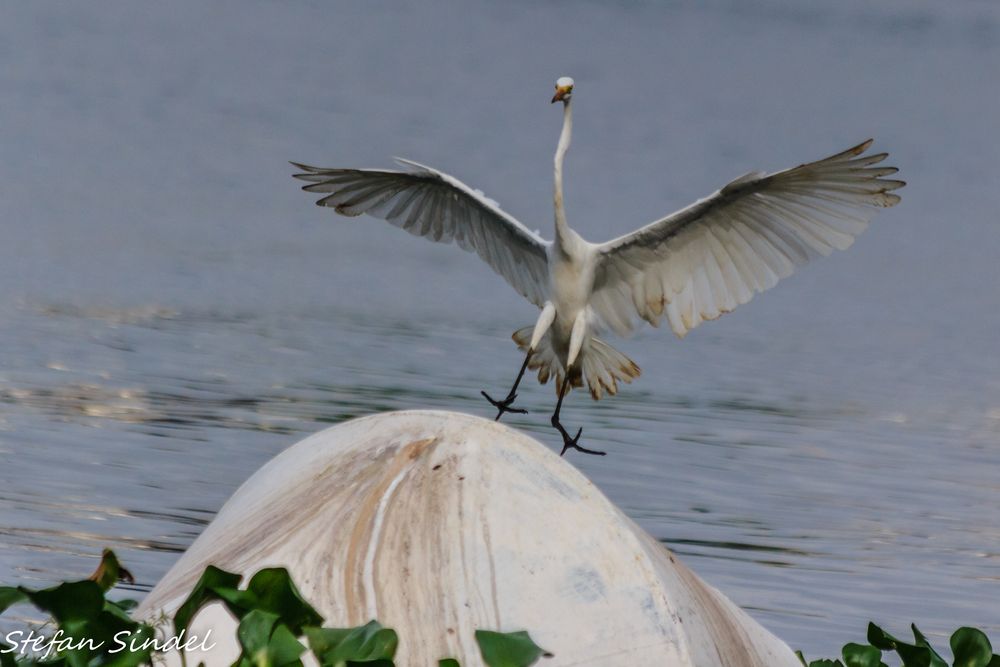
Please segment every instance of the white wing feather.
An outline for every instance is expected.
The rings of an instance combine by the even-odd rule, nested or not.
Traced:
[[[413,234],[438,242],[455,242],[463,249],[475,252],[522,295],[541,308],[548,296],[547,242],[498,207],[497,203],[451,176],[426,166],[396,158],[411,170],[406,172],[386,170],[319,168],[297,163],[291,163],[304,172],[293,176],[310,183],[302,188],[307,192],[330,193],[316,204],[332,208],[338,213],[348,216],[366,214],[383,219]]]
[[[679,338],[705,320],[713,319],[750,300],[756,292],[764,291],[816,256],[829,254],[833,249],[846,249],[866,227],[878,207],[894,206],[901,198],[891,192],[906,183],[883,178],[898,171],[892,167],[873,167],[888,156],[884,153],[861,156],[873,142],[869,140],[837,155],[769,175],[757,172],[740,177],[708,197],[632,233],[599,246],[592,306],[603,324],[624,336],[632,331],[639,317],[657,326],[664,313]]]

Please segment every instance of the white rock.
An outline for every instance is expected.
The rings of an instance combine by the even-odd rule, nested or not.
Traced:
[[[480,418],[449,412],[414,411],[383,414],[341,424],[301,441],[268,462],[235,493],[204,532],[146,598],[135,614],[148,619],[162,610],[171,616],[209,563],[248,576],[266,566],[286,566],[306,599],[335,627],[356,626],[374,618],[399,632],[398,665],[433,666],[442,657],[457,657],[465,667],[482,664],[474,638],[474,629],[527,630],[538,644],[556,655],[541,665],[644,666],[725,666],[796,667],[800,664],[789,648],[692,572],[626,516],[568,462],[525,434]],[[197,636],[211,628],[214,651],[190,655],[189,664],[229,665],[239,653],[233,638],[235,621],[217,604],[201,613],[192,627]]]

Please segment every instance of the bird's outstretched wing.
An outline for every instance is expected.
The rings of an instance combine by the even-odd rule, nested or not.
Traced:
[[[679,338],[705,320],[713,319],[750,300],[755,292],[765,291],[815,256],[828,254],[834,249],[846,249],[865,228],[878,207],[894,206],[901,199],[891,191],[903,186],[903,181],[882,178],[898,171],[895,167],[874,166],[888,157],[886,153],[862,155],[872,144],[870,139],[846,151],[818,161],[770,174],[756,172],[740,177],[708,197],[632,233],[599,245],[592,305],[605,325],[623,335],[632,331],[639,317],[657,326],[664,313]]]
[[[334,208],[337,213],[348,216],[366,214],[383,219],[413,234],[438,242],[455,242],[463,249],[475,252],[522,295],[541,308],[547,297],[548,274],[546,248],[550,244],[499,208],[497,204],[452,176],[414,162],[396,159],[410,171],[320,168],[292,162],[302,172],[293,176],[310,183],[302,188],[307,192],[330,193],[317,201],[318,205]]]

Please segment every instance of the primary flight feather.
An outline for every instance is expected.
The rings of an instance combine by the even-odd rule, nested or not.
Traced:
[[[498,409],[497,420],[505,412],[524,412],[511,407],[526,367],[537,371],[542,384],[555,377],[558,397],[552,420],[567,447],[600,455],[579,445],[580,431],[572,438],[558,420],[562,402],[569,389],[586,383],[594,399],[617,392],[618,382],[629,382],[639,375],[639,366],[595,335],[606,330],[627,336],[641,319],[657,326],[665,317],[674,333],[681,337],[704,321],[733,310],[813,258],[850,246],[879,208],[895,206],[903,181],[887,178],[898,169],[880,165],[887,153],[867,154],[871,139],[833,156],[770,174],[755,172],[740,177],[702,200],[626,235],[601,244],[589,243],[567,225],[563,204],[562,163],[571,140],[573,80],[565,76],[557,81],[553,102],[563,102],[564,120],[554,160],[555,239],[547,242],[504,211],[494,202],[450,175],[412,161],[398,160],[406,171],[322,168],[295,163],[306,191],[326,194],[316,203],[348,216],[370,214],[432,241],[454,242],[467,251],[474,251],[523,296],[542,310],[535,325],[515,331],[514,340],[527,353],[512,389],[502,401],[483,394]]]

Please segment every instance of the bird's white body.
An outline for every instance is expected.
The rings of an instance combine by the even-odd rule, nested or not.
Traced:
[[[295,176],[310,183],[305,191],[331,193],[317,202],[345,215],[372,214],[433,241],[451,242],[476,253],[541,311],[535,325],[514,332],[514,341],[527,353],[526,368],[537,369],[540,383],[556,377],[559,392],[566,377],[573,387],[587,384],[594,399],[617,392],[618,382],[629,382],[641,373],[636,364],[596,336],[606,330],[627,336],[641,319],[655,326],[665,318],[677,336],[746,302],[816,256],[848,247],[867,225],[876,208],[892,206],[901,199],[891,192],[905,183],[883,178],[897,169],[877,166],[887,154],[864,155],[872,140],[827,158],[770,174],[754,172],[741,176],[706,198],[624,236],[599,244],[587,242],[568,226],[563,205],[562,167],[572,134],[571,78],[559,79],[554,100],[564,103],[564,122],[554,160],[555,241],[549,243],[500,209],[496,203],[448,174],[416,163],[400,160],[410,171],[327,169],[297,165],[306,172]]]
[[[556,86],[564,100],[564,120],[554,160],[554,218],[555,240],[548,250],[550,299],[555,308],[554,341],[565,368],[569,368],[573,363],[586,337],[588,326],[588,306],[593,288],[596,253],[596,246],[587,242],[569,226],[566,220],[563,197],[562,174],[563,161],[570,144],[572,129],[572,112],[568,97],[574,84],[572,79],[565,77],[558,79]],[[532,340],[541,337],[541,329],[537,324]]]
[[[573,80],[565,77],[557,81],[557,96],[564,98],[564,120],[554,160],[554,218],[555,240],[547,249],[549,273],[548,298],[536,323],[527,350],[534,354],[541,350],[544,356],[553,356],[558,363],[556,389],[560,391],[562,373],[568,374],[573,385],[582,385],[584,361],[598,362],[594,350],[591,333],[595,319],[590,307],[598,255],[598,246],[588,242],[570,228],[566,220],[563,198],[562,171],[564,158],[570,144],[572,131],[572,112],[569,95],[573,86]],[[542,360],[536,367],[551,367],[553,362]],[[632,376],[627,373],[619,379],[630,381]],[[638,367],[628,362],[638,375]]]
[[[589,302],[593,289],[596,252],[594,247],[573,232],[570,239],[564,241],[562,236],[557,236],[556,242],[549,249],[549,272],[550,302],[556,311],[552,326],[552,338],[560,358],[564,359],[567,367],[572,365],[589,331]],[[544,334],[545,320],[541,316],[532,337],[533,341]],[[575,341],[572,337],[575,329],[579,333]]]

